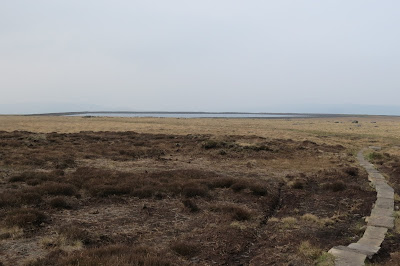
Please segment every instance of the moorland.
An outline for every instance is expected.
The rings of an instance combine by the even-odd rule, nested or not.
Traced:
[[[355,157],[358,150],[367,146],[381,146],[382,150],[365,154],[386,176],[398,196],[400,192],[400,118],[375,116],[280,119],[201,119],[23,116],[0,116],[0,260],[5,265],[271,265],[332,265],[332,258],[327,252],[332,246],[349,244],[360,237],[365,229],[365,221],[376,198],[376,193],[369,185],[366,172],[359,166]],[[397,227],[390,231],[379,254],[368,262],[378,265],[392,265],[400,256],[400,232]]]

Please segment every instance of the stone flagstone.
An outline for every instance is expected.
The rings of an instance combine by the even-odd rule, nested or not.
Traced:
[[[369,226],[384,227],[390,229],[394,227],[394,217],[382,216],[371,216],[367,218],[367,221]]]
[[[339,247],[332,248],[329,252],[331,254],[335,257],[335,265],[352,266],[357,266],[364,265],[364,262],[367,256],[364,254],[358,253],[346,247],[339,246]]]
[[[383,198],[387,199],[394,200],[394,191],[392,191],[384,189],[381,189],[377,191],[377,197],[379,198]]]
[[[389,199],[380,197],[378,197],[376,202],[375,203],[375,207],[377,208],[381,208],[393,210],[394,208],[394,201],[393,199]]]
[[[375,254],[379,251],[380,247],[381,246],[374,246],[369,244],[351,243],[348,247],[351,249],[355,250],[357,252],[364,254],[368,256],[371,256]]]
[[[368,174],[368,179],[377,192],[377,199],[371,211],[371,215],[365,219],[368,224],[363,236],[357,243],[352,243],[348,246],[337,246],[328,251],[335,257],[335,265],[348,266],[364,265],[364,262],[367,256],[370,258],[380,250],[380,246],[384,240],[386,234],[388,230],[394,227],[394,190],[387,183],[383,175],[370,163],[366,161],[363,155],[364,150],[362,150],[358,153],[357,157],[361,166],[365,168]],[[380,147],[371,146],[370,148],[374,150],[380,150]]]
[[[371,216],[378,216],[393,217],[394,215],[394,211],[389,209],[377,208],[373,208],[373,210],[371,212]]]

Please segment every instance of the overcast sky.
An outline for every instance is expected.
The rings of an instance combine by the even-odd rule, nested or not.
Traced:
[[[0,112],[15,112],[15,106],[24,112],[49,111],[64,109],[101,108],[105,109],[187,111],[308,111],[327,112],[330,106],[354,106],[357,113],[357,106],[387,106],[395,109],[400,106],[400,0],[306,0],[302,1],[272,0],[204,0],[198,1],[178,0],[114,1],[90,0],[15,0],[0,2]]]

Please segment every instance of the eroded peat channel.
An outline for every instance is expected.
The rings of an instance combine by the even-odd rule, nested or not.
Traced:
[[[376,195],[368,185],[366,172],[359,167],[352,154],[345,146],[311,142],[306,140],[277,139],[252,136],[228,135],[224,136],[200,135],[141,134],[133,132],[84,132],[67,134],[55,133],[44,134],[17,131],[13,132],[0,132],[0,261],[6,265],[188,265],[196,264],[203,265],[310,265],[320,262],[328,262],[331,258],[327,252],[331,247],[360,238],[363,232],[363,217],[369,215]]]

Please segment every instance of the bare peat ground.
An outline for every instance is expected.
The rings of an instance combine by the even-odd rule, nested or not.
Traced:
[[[0,257],[3,265],[168,265],[309,265],[313,264],[330,265],[332,258],[325,252],[333,246],[349,244],[362,235],[365,223],[363,218],[369,214],[376,195],[368,185],[366,172],[358,167],[352,154],[346,147],[286,139],[272,139],[256,136],[141,134],[133,132],[84,132],[67,134],[16,132],[0,132]]]

